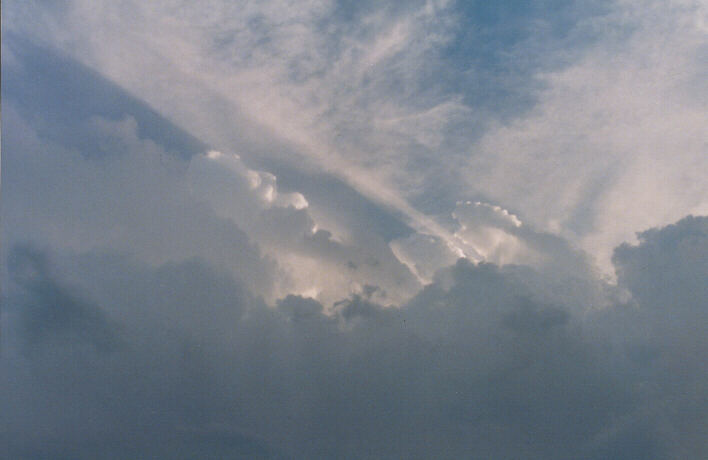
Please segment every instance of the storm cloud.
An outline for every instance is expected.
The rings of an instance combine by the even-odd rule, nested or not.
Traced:
[[[3,10],[2,296],[0,348],[0,457],[9,459],[438,458],[552,459],[703,458],[708,456],[708,229],[706,197],[704,62],[705,7],[686,2],[634,6],[622,1],[556,4],[415,2],[396,7],[367,2],[244,3],[212,2],[175,7],[167,2],[74,2],[9,2]]]
[[[305,458],[354,456],[364,458],[491,457],[500,458],[652,458],[699,457],[705,453],[705,368],[702,357],[706,350],[706,296],[700,296],[706,274],[704,258],[679,262],[687,244],[692,252],[708,250],[708,220],[689,217],[671,227],[644,233],[640,246],[618,248],[616,258],[633,303],[581,314],[563,305],[541,303],[541,293],[525,287],[513,269],[458,261],[401,308],[385,308],[360,295],[342,300],[330,315],[318,301],[291,295],[270,307],[248,293],[240,282],[195,260],[151,268],[114,255],[83,254],[58,257],[17,248],[10,271],[17,286],[5,301],[6,327],[16,331],[5,339],[3,425],[9,458],[65,455],[72,458],[109,458],[140,454],[182,458],[243,458],[253,455]],[[657,298],[653,275],[666,269],[663,263],[644,265],[646,255],[674,264],[672,283],[659,289],[661,297],[673,299],[670,305]],[[62,282],[49,273],[49,266],[68,277]]]

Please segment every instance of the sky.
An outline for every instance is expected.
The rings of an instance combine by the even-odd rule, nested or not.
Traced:
[[[0,459],[252,459],[259,458],[708,459],[708,226],[708,4],[701,0],[481,1],[162,1],[5,1],[2,10],[2,91],[0,383]]]

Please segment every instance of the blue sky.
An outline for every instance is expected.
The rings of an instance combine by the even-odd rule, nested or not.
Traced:
[[[62,2],[5,2],[2,19],[2,328],[0,440],[5,458],[697,458],[708,454],[705,351],[708,266],[707,8],[701,1],[504,2],[225,2],[104,2],[73,0]]]

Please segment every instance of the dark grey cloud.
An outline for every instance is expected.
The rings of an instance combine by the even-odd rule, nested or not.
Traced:
[[[660,229],[650,229],[638,234],[640,245],[634,246],[625,243],[615,250],[613,260],[616,267],[619,282],[631,289],[640,304],[644,306],[646,314],[656,314],[676,317],[678,321],[694,321],[708,312],[705,307],[708,297],[708,227],[708,220],[704,217],[689,216],[676,223]]]
[[[632,292],[633,303],[617,311],[608,311],[603,326],[615,334],[615,348],[628,357],[627,370],[634,380],[633,384],[643,398],[641,409],[627,423],[651,427],[655,437],[667,445],[667,456],[671,458],[702,458],[708,454],[708,422],[706,396],[708,392],[708,366],[704,358],[708,350],[708,218],[689,216],[671,225],[638,233],[640,244],[636,246],[624,244],[615,250],[613,260],[617,268],[619,281]],[[624,330],[612,329],[619,326]]]
[[[121,342],[119,331],[106,317],[101,307],[73,293],[71,288],[64,285],[50,273],[45,254],[30,247],[15,247],[8,257],[9,270],[22,293],[17,310],[21,321],[19,334],[24,338],[27,351],[32,352],[37,348],[41,349],[67,345],[72,346],[88,346],[103,352],[113,351]]]
[[[701,357],[705,351],[705,297],[690,300],[695,289],[704,289],[694,275],[703,258],[687,259],[685,251],[701,255],[708,243],[707,218],[687,218],[668,228],[644,232],[640,246],[619,248],[615,259],[635,303],[583,315],[563,305],[544,304],[510,269],[462,261],[440,272],[436,280],[402,308],[384,308],[360,295],[342,301],[331,316],[315,300],[289,295],[270,308],[249,293],[239,281],[196,260],[154,268],[138,264],[125,257],[93,254],[57,256],[30,249],[17,249],[26,262],[9,266],[15,288],[6,297],[6,318],[20,318],[29,310],[19,291],[32,289],[27,273],[62,273],[74,299],[93,299],[101,308],[101,321],[82,319],[74,305],[35,294],[35,305],[58,305],[79,318],[61,333],[85,341],[83,329],[99,324],[126,343],[109,352],[71,347],[54,348],[50,359],[39,353],[15,354],[16,343],[29,333],[20,331],[5,339],[3,417],[11,458],[69,455],[75,458],[105,458],[152,455],[156,458],[191,458],[197,452],[223,458],[275,457],[310,458],[354,457],[361,458],[700,458],[705,452],[705,366]],[[645,282],[665,269],[662,260],[672,262],[672,283],[661,288],[662,297],[686,308],[671,311],[682,328],[669,327],[646,295],[655,288],[655,281]],[[45,284],[57,286],[52,277],[35,275]]]
[[[213,365],[232,331],[231,327],[254,299],[240,284],[195,260],[153,268],[132,264],[124,257],[102,255],[78,257],[65,264],[36,249],[19,248],[12,253],[11,280],[4,304],[4,329],[12,331],[3,343],[3,409],[3,442],[7,447],[7,458],[53,458],[64,455],[70,458],[123,458],[127,457],[192,458],[200,452],[206,458],[224,458],[223,454],[245,458],[255,454],[262,459],[267,451],[261,441],[215,420],[212,426],[203,419],[236,409],[219,373],[227,370]],[[61,273],[63,278],[72,278],[71,295],[65,281],[61,283],[48,273]],[[99,299],[98,305],[88,305],[87,298]]]

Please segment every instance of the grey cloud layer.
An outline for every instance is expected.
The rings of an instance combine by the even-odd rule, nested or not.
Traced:
[[[12,284],[5,302],[5,330],[15,331],[4,339],[2,419],[7,458],[69,457],[74,458],[118,458],[130,455],[182,458],[317,457],[404,458],[699,458],[706,454],[706,367],[701,358],[706,350],[705,257],[708,246],[708,218],[687,218],[670,227],[646,233],[641,246],[619,248],[615,259],[638,305],[623,305],[582,315],[564,306],[539,302],[542,293],[524,286],[512,269],[458,262],[401,309],[385,309],[359,295],[339,303],[335,316],[323,315],[323,307],[314,300],[289,295],[271,310],[230,277],[194,260],[151,268],[114,255],[88,254],[60,256],[17,247],[10,256]],[[653,280],[667,274],[663,260],[671,264],[671,283],[658,288]],[[694,259],[682,257],[685,250],[699,254]]]

